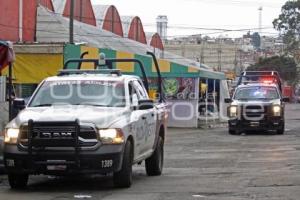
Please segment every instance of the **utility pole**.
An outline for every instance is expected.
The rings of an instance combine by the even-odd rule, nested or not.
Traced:
[[[238,75],[237,69],[238,65],[237,55],[238,51],[237,53],[238,49],[237,51],[237,45],[235,45],[235,53],[234,66],[234,74],[237,75]]]
[[[202,40],[201,43],[201,47],[200,60],[200,64],[204,64],[205,63],[204,58],[204,48],[205,40]]]
[[[79,4],[80,8],[80,14],[79,21],[82,22],[83,22],[83,0],[80,0],[80,6]]]
[[[263,6],[259,7],[258,12],[259,10],[259,33],[261,37],[262,31],[262,15],[263,7],[261,7]]]
[[[218,57],[218,71],[221,71],[222,69],[222,50],[221,39],[220,37],[219,46],[219,47],[217,51]]]
[[[240,69],[240,73],[244,70],[243,63],[243,52],[240,48],[239,53],[239,57]]]
[[[181,56],[184,57],[185,57],[186,51],[186,46],[184,38],[181,45]]]
[[[23,42],[23,0],[19,0],[19,31],[18,29],[19,33],[19,42]]]
[[[70,9],[70,19],[69,23],[70,21],[69,28],[69,42],[70,44],[74,44],[74,11],[75,3],[74,1],[76,0],[71,0]]]

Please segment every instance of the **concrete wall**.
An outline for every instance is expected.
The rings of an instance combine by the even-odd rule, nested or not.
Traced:
[[[198,107],[199,87],[199,79],[198,77],[195,81],[195,93],[196,99],[184,100],[167,100],[167,102],[169,106],[169,116],[168,127],[193,128],[197,128],[198,126]]]
[[[167,101],[170,110],[169,115],[168,127],[195,128],[197,128],[198,124],[198,100],[185,101],[175,100],[169,100]]]
[[[8,104],[6,103],[0,103],[0,132],[2,132],[8,121]]]

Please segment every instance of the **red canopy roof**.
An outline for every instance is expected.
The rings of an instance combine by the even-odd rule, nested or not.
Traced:
[[[10,44],[10,43],[4,41],[0,41],[0,72],[11,62],[14,60],[14,52],[11,45]]]

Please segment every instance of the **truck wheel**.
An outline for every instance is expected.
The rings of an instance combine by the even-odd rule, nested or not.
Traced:
[[[130,141],[127,141],[125,147],[122,165],[121,171],[114,173],[113,178],[114,183],[115,187],[122,188],[128,188],[131,186],[132,182],[132,170],[133,156],[132,145]]]
[[[147,159],[146,158],[145,164],[146,172],[148,176],[158,176],[162,174],[164,157],[164,143],[162,138],[160,137],[159,136],[158,143],[154,152],[152,155],[152,156]]]
[[[283,135],[285,130],[285,126],[284,125],[279,129],[277,130],[277,134],[282,135]]]
[[[26,187],[28,182],[29,175],[27,174],[19,174],[9,173],[8,176],[8,180],[11,188],[14,189],[22,189]]]
[[[228,132],[230,135],[237,135],[237,131],[232,129],[229,129]]]

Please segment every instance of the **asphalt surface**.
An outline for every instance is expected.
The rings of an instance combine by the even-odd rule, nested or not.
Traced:
[[[300,200],[300,105],[287,105],[286,120],[286,135],[276,135],[268,133],[255,133],[238,136],[229,135],[226,128],[220,128],[204,130],[198,129],[170,129],[165,146],[165,166],[163,175],[159,177],[147,177],[143,166],[134,166],[134,181],[131,189],[117,189],[113,188],[111,177],[94,176],[90,177],[81,177],[59,178],[43,176],[31,176],[27,190],[21,191],[10,190],[5,176],[0,176],[0,199],[18,200],[47,199],[55,199],[59,200],[68,199],[139,200],[203,200],[254,200]]]

